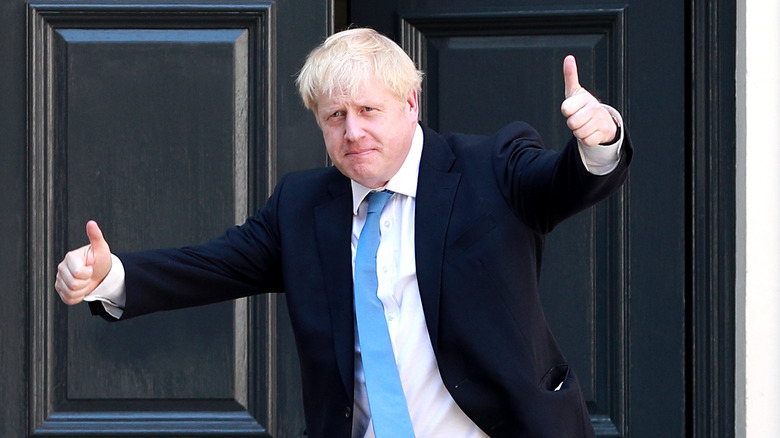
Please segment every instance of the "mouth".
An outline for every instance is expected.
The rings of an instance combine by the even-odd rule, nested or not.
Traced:
[[[357,157],[357,158],[368,155],[375,151],[375,149],[362,149],[360,150],[350,151],[345,154],[345,156],[350,157]]]

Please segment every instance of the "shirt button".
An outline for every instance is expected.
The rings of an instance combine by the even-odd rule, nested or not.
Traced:
[[[393,313],[388,313],[387,315],[387,319],[392,322],[395,318],[395,314]]]
[[[384,223],[385,228],[389,228],[391,223],[390,222],[389,220],[386,220]]]
[[[350,407],[346,407],[344,413],[345,411],[345,418],[350,418],[352,413],[352,408]]]

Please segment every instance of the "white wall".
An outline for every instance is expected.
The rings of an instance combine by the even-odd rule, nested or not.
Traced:
[[[751,438],[780,437],[780,379],[777,374],[780,363],[780,2],[773,0],[738,0],[737,57],[737,123],[738,127],[737,214],[738,261],[737,268],[737,363],[737,435]]]

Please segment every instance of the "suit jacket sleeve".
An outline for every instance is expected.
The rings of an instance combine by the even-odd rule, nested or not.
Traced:
[[[619,164],[613,171],[605,175],[592,175],[583,165],[578,149],[576,140],[573,136],[561,152],[544,149],[539,134],[526,123],[514,123],[499,131],[494,137],[495,152],[493,165],[498,185],[503,190],[503,194],[518,216],[531,228],[542,233],[547,233],[563,220],[605,198],[625,181],[633,152],[629,136],[625,133]]]
[[[283,286],[280,264],[281,252],[278,234],[276,208],[283,179],[265,207],[240,226],[230,228],[221,236],[209,242],[196,246],[117,254],[125,267],[127,298],[122,320],[156,311],[198,306],[242,297],[264,292],[282,292]]]

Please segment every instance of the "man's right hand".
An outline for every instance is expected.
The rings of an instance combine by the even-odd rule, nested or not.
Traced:
[[[110,249],[96,221],[89,221],[85,227],[90,244],[74,250],[67,253],[63,260],[59,265],[55,283],[55,288],[64,303],[71,305],[78,304],[98,286],[107,275],[111,268],[111,254]]]

